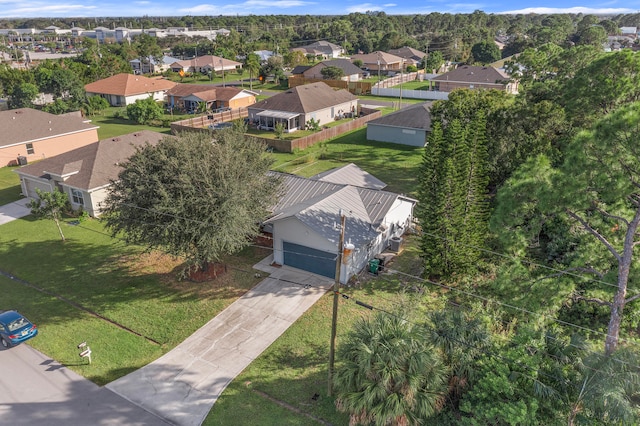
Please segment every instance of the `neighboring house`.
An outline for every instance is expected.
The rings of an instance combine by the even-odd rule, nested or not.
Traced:
[[[427,53],[418,50],[410,47],[405,47],[400,48],[396,49],[391,49],[388,53],[405,59],[405,65],[413,65],[419,68],[419,65],[427,55]]]
[[[630,37],[635,40],[636,39],[638,34],[638,30],[637,27],[620,27],[620,35]]]
[[[405,196],[377,189],[383,183],[353,165],[347,165],[345,171],[336,173],[333,178],[344,177],[344,182],[321,180],[327,173],[309,179],[283,173],[284,194],[272,211],[272,216],[263,223],[264,232],[272,234],[274,263],[293,267],[328,277],[335,277],[340,232],[341,212],[347,217],[344,232],[344,243],[353,245],[353,251],[343,259],[340,282],[346,284],[351,277],[359,273],[373,258],[389,248],[393,240],[398,241],[412,223],[415,200]],[[370,182],[374,183],[371,187],[365,186]]]
[[[378,51],[367,54],[358,54],[351,56],[351,62],[357,60],[361,60],[363,64],[363,68],[370,70],[372,72],[376,72],[380,71],[383,75],[398,73],[403,69],[403,65],[406,66],[405,60],[398,56],[385,52]]]
[[[430,102],[417,104],[386,115],[367,123],[367,139],[376,141],[389,142],[406,145],[422,147],[426,145],[427,134],[431,131]]]
[[[37,198],[36,189],[51,192],[56,188],[67,194],[74,211],[81,209],[96,218],[101,212],[101,202],[106,198],[111,181],[116,180],[122,168],[119,164],[128,159],[138,148],[148,144],[154,145],[167,135],[147,130],[143,130],[138,132],[98,141],[88,145],[14,170],[19,175],[23,195],[30,198]]]
[[[129,61],[134,72],[134,74],[138,74],[161,73],[166,71],[170,69],[171,64],[172,64],[179,60],[179,59],[165,55],[164,55],[159,63],[152,57],[145,58],[142,60],[138,58]]]
[[[275,55],[274,51],[264,50],[253,51],[258,56],[261,63],[265,63],[271,57]]]
[[[172,88],[178,83],[163,79],[153,79],[142,76],[125,73],[121,73],[116,75],[85,85],[85,90],[88,96],[100,96],[106,99],[111,106],[125,106],[133,103],[139,99],[145,99],[151,97],[158,101],[164,101],[165,93]]]
[[[513,94],[518,94],[518,83],[510,81],[510,77],[503,71],[492,67],[484,66],[474,66],[464,65],[431,79],[434,84],[435,90],[446,92],[450,92],[458,88],[477,89],[494,89],[503,91]]]
[[[206,55],[187,60],[177,61],[170,65],[171,70],[178,73],[182,71],[191,73],[198,72],[205,74],[212,72],[222,72],[235,71],[242,68],[242,63],[213,55]]]
[[[295,48],[291,49],[291,51],[300,51],[307,55],[312,55],[315,57],[320,57],[323,59],[329,59],[336,58],[340,56],[344,53],[344,49],[340,46],[326,41],[319,41],[308,45]]]
[[[224,87],[209,85],[185,84],[178,84],[168,91],[166,100],[169,108],[174,109],[180,109],[186,111],[197,111],[201,102],[207,103],[207,110],[234,109],[249,106],[255,104],[256,100],[255,98],[256,94],[247,90],[235,87]]]
[[[12,110],[0,111],[0,127],[1,131],[0,142],[0,167],[10,165],[25,164],[32,161],[46,159],[92,143],[98,140],[97,126],[90,123],[82,118],[79,112],[60,115],[56,115],[29,108],[21,108]]]
[[[349,59],[335,59],[331,60],[326,60],[312,66],[310,66],[303,70],[300,66],[295,68],[291,73],[296,75],[296,71],[304,77],[310,79],[322,79],[326,78],[322,74],[322,69],[329,67],[334,67],[342,69],[343,73],[341,80],[348,81],[357,81],[362,78],[363,70],[354,65]]]
[[[277,123],[282,123],[286,132],[290,132],[305,128],[306,123],[312,119],[316,120],[321,124],[333,121],[345,114],[354,113],[358,110],[358,98],[344,89],[335,90],[323,82],[314,83],[298,86],[259,102],[249,107],[248,112],[249,119],[264,129],[274,129]]]

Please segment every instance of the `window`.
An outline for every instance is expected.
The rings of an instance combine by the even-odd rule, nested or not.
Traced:
[[[32,143],[27,143],[26,146],[27,154],[29,155],[34,154],[35,151]]]
[[[76,204],[84,206],[83,193],[80,191],[75,189],[71,189],[72,200],[74,204]]]

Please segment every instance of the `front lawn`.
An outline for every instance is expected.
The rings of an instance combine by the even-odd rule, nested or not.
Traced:
[[[14,171],[18,167],[11,167],[8,166],[4,167],[0,167],[0,205],[4,205],[12,202],[21,199],[21,195],[20,180],[18,175]]]
[[[242,372],[227,388],[213,407],[203,425],[224,425],[237,423],[237,418],[242,418],[244,425],[254,426],[269,425],[302,425],[321,424],[344,425],[349,424],[349,416],[336,410],[334,398],[328,397],[328,368],[330,337],[332,318],[333,294],[327,294],[315,304],[301,317],[275,342]],[[373,276],[365,272],[360,277],[357,285],[344,288],[342,292],[351,298],[340,298],[337,325],[337,340],[338,346],[358,319],[369,316],[378,309],[393,312],[404,304],[429,306],[434,310],[439,303],[429,295],[424,297],[416,294],[413,286],[405,287],[406,283],[402,276],[397,274],[383,274]],[[388,266],[403,272],[412,273],[416,270],[406,269],[409,265],[415,265],[419,255],[417,238],[411,238],[405,245],[405,251]],[[357,305],[354,301],[361,301],[374,307],[373,312]],[[336,367],[340,368],[340,359],[336,357]]]
[[[17,308],[40,327],[40,335],[28,343],[98,384],[103,385],[145,365],[177,345],[258,282],[250,266],[270,253],[266,250],[250,247],[241,255],[224,259],[229,266],[227,274],[213,281],[202,283],[176,281],[175,269],[180,267],[180,261],[159,253],[146,253],[138,247],[128,246],[106,234],[99,220],[89,220],[74,226],[67,222],[62,225],[67,241],[62,243],[52,220],[35,220],[31,216],[2,225],[0,236],[0,270],[15,276],[19,280],[1,279],[2,308]],[[76,345],[85,340],[93,351],[93,362],[89,367],[78,357]],[[23,280],[34,287],[19,284]]]

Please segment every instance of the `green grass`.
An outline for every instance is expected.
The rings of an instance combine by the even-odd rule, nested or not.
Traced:
[[[101,140],[126,134],[135,132],[141,130],[150,130],[162,133],[170,134],[170,127],[160,127],[145,125],[141,125],[129,120],[115,117],[116,111],[124,111],[126,108],[111,107],[102,112],[102,114],[89,117],[93,124],[100,126],[98,130],[98,136]],[[170,121],[174,121],[187,116],[182,116],[165,114],[163,118]]]
[[[348,415],[338,412],[333,398],[328,397],[328,365],[333,295],[327,294],[294,323],[289,329],[234,380],[217,401],[203,424],[208,425],[223,425],[237,423],[238,418],[246,419],[242,424],[253,425],[300,425],[323,424],[345,425],[349,423]],[[338,326],[337,342],[343,341],[356,320],[372,315],[372,311],[360,307],[353,302],[358,300],[391,312],[407,301],[416,304],[432,302],[431,298],[420,299],[411,292],[404,293],[404,283],[393,275],[382,274],[375,278],[365,273],[356,287],[348,287],[342,291],[350,296],[349,300],[339,298]],[[417,258],[416,241],[409,241],[404,252],[391,263],[392,268],[404,271],[407,264],[414,264]],[[336,357],[336,367],[340,367],[340,360]],[[320,396],[314,400],[314,394]]]
[[[412,147],[389,143],[370,141],[366,139],[366,129],[362,128],[345,134],[329,141],[317,144],[306,150],[289,154],[283,153],[273,153],[276,159],[275,170],[308,177],[329,169],[347,164],[352,162],[389,185],[385,189],[394,192],[415,195],[416,187],[416,182],[422,158],[423,149],[418,147]]]
[[[0,256],[3,270],[47,292],[43,293],[4,278],[0,283],[4,306],[17,308],[40,326],[42,333],[30,344],[98,384],[103,385],[152,361],[182,341],[259,281],[252,272],[251,265],[267,255],[267,250],[249,248],[240,256],[224,259],[230,268],[227,274],[214,281],[199,283],[176,281],[176,269],[182,266],[178,260],[155,253],[149,254],[109,237],[98,220],[86,221],[77,226],[62,225],[67,241],[62,242],[52,221],[27,218],[4,224],[0,233]],[[77,357],[76,345],[85,339],[91,347],[95,358],[91,366],[83,365]],[[80,306],[139,333],[141,337],[94,316],[74,305]]]
[[[6,166],[0,168],[0,205],[7,204],[17,200],[21,199],[21,192],[19,176],[13,171],[18,168]]]

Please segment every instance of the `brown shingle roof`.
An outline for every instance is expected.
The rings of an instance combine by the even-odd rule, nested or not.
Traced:
[[[444,81],[470,83],[479,83],[502,84],[510,78],[501,71],[495,68],[491,67],[473,66],[465,65],[433,78],[432,81]]]
[[[138,75],[123,73],[85,85],[86,92],[92,93],[107,94],[123,96],[129,96],[147,93],[150,93],[167,90],[173,88],[177,83],[162,79],[153,79]]]
[[[121,168],[120,163],[128,159],[135,151],[137,147],[141,147],[146,143],[154,145],[167,135],[147,130],[137,132],[112,138],[104,139],[89,145],[34,163],[19,168],[17,173],[38,177],[43,177],[48,174],[54,174],[60,176],[71,175],[64,181],[65,185],[84,190],[91,190],[105,186],[117,178]]]
[[[220,100],[227,101],[233,98],[243,91],[242,89],[234,87],[223,87],[211,85],[185,84],[181,84],[179,83],[173,88],[167,91],[167,95],[174,96],[178,98],[184,98],[193,95],[203,100]]]
[[[298,86],[259,102],[250,107],[265,110],[281,111],[297,113],[309,113],[358,99],[345,89],[335,90],[323,82],[317,82],[315,83]]]
[[[426,53],[410,47],[404,47],[396,49],[389,49],[389,53],[396,56],[407,59],[412,59],[417,61],[421,61],[427,55]]]
[[[62,135],[82,132],[98,128],[98,126],[85,122],[81,117],[66,114],[64,115],[56,115],[28,108],[14,109],[0,112],[0,126],[1,132],[0,143],[0,147],[5,147],[20,143],[31,142],[52,138]]]
[[[237,67],[242,65],[242,63],[217,56],[213,55],[204,55],[188,60],[178,61],[170,65],[173,69],[178,65],[183,68],[196,67],[200,68],[209,67],[215,70],[220,70],[220,61],[222,61],[222,68],[228,69],[230,66]]]

